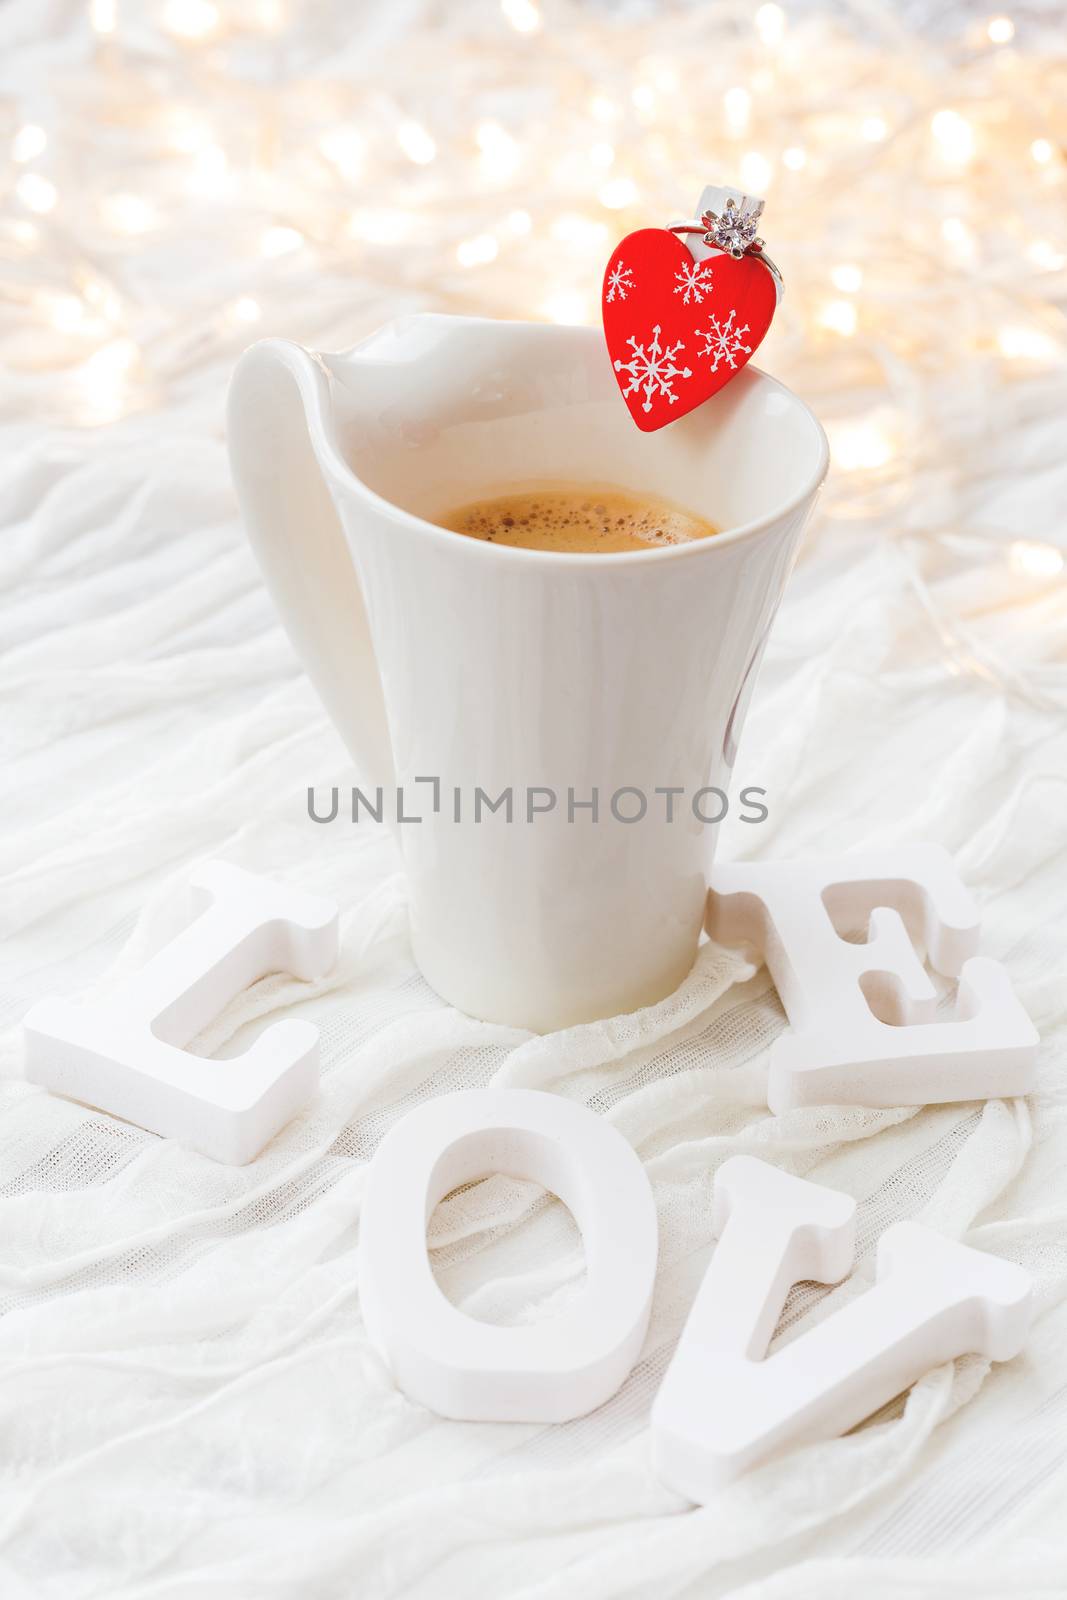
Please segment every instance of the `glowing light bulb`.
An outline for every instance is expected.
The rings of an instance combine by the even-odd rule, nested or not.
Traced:
[[[645,84],[639,84],[632,90],[631,99],[634,107],[640,111],[651,111],[655,105],[655,92],[651,85]]]
[[[845,337],[851,336],[855,332],[857,324],[857,313],[855,305],[849,300],[831,300],[824,303],[818,314],[818,322],[821,327]]]
[[[433,161],[437,153],[436,143],[427,130],[417,122],[408,120],[402,123],[397,131],[397,141],[405,155],[415,164],[426,165]]]
[[[1030,325],[1018,324],[1006,326],[1000,329],[997,336],[997,344],[1002,355],[1009,359],[1034,361],[1042,363],[1053,362],[1059,353],[1057,342],[1042,329]]]
[[[1054,545],[1038,541],[1018,540],[1011,544],[1008,555],[1009,565],[1014,572],[1023,576],[1042,578],[1052,578],[1057,576],[1065,569],[1065,554]]]
[[[739,85],[727,90],[724,96],[724,113],[728,132],[735,136],[743,135],[748,130],[751,110],[751,97],[747,89]]]
[[[633,180],[627,177],[621,177],[607,181],[599,190],[599,199],[602,205],[609,209],[621,209],[631,204],[636,200],[638,192],[637,187]]]
[[[763,43],[770,45],[777,44],[784,35],[787,21],[786,14],[779,5],[771,3],[759,5],[754,18],[756,30]]]
[[[87,421],[99,423],[117,420],[123,413],[129,375],[139,359],[139,350],[131,339],[121,338],[106,344],[87,359],[80,371],[79,379]]]
[[[861,121],[861,135],[866,142],[877,143],[884,141],[888,137],[889,127],[887,122],[881,115],[868,115]]]
[[[279,224],[269,227],[261,234],[259,246],[261,254],[269,258],[277,258],[300,249],[305,242],[303,233],[293,227]]]
[[[156,221],[155,209],[150,202],[135,194],[121,193],[105,197],[100,208],[105,224],[120,233],[135,234],[149,230]]]
[[[212,0],[169,0],[163,11],[163,22],[166,29],[175,36],[193,41],[207,37],[215,31],[219,24],[221,14]]]
[[[562,243],[591,250],[602,249],[608,244],[608,231],[604,224],[590,219],[578,213],[571,212],[560,215],[553,221],[549,230],[552,238]]]
[[[251,13],[252,21],[265,32],[272,33],[280,32],[285,25],[286,19],[285,8],[281,0],[255,0]]]
[[[86,308],[84,302],[78,296],[67,294],[57,296],[51,299],[49,313],[51,322],[59,331],[74,332],[82,327],[86,318]]]
[[[353,237],[375,245],[390,245],[400,243],[408,237],[412,229],[413,219],[410,213],[396,208],[365,208],[353,213],[349,223],[349,231]]]
[[[585,296],[578,291],[569,289],[558,289],[548,295],[541,305],[542,312],[554,323],[569,325],[583,325],[588,319],[589,306]]]
[[[319,141],[319,149],[344,178],[352,179],[359,176],[363,170],[365,155],[365,142],[359,130],[352,126],[339,126],[323,134]]]
[[[495,259],[498,253],[498,241],[492,234],[482,233],[460,243],[456,249],[456,258],[461,266],[470,267],[488,263]]]
[[[258,301],[250,295],[243,295],[232,301],[228,309],[228,313],[230,320],[237,323],[246,324],[257,322],[261,317],[262,311]]]
[[[846,472],[875,470],[885,465],[892,459],[894,452],[893,443],[886,431],[875,421],[841,423],[828,428],[831,440],[832,460],[835,466]]]
[[[475,131],[475,137],[480,153],[480,165],[485,176],[493,181],[504,182],[512,177],[519,163],[519,147],[510,133],[498,122],[488,119],[480,122]]]
[[[1030,153],[1033,160],[1040,165],[1048,164],[1052,159],[1054,153],[1052,144],[1047,138],[1037,138],[1030,144]]]
[[[53,210],[59,197],[55,185],[38,173],[29,172],[22,175],[15,186],[16,195],[23,204],[36,213],[44,214]]]
[[[507,225],[511,233],[520,237],[530,234],[532,227],[532,217],[528,211],[521,209],[515,209],[508,213]]]
[[[90,0],[89,11],[90,25],[97,34],[108,35],[115,31],[117,23],[117,5],[116,0]]]
[[[744,154],[740,162],[739,171],[741,182],[745,190],[750,193],[759,193],[766,189],[771,180],[772,170],[769,160],[758,152],[751,151]]]
[[[615,158],[615,151],[613,146],[605,141],[598,141],[590,149],[589,155],[590,163],[595,167],[601,170],[605,170],[611,167]]]
[[[963,267],[972,264],[977,256],[977,243],[973,231],[961,218],[950,216],[942,220],[940,230],[952,260]]]
[[[782,154],[783,165],[788,169],[794,171],[801,171],[807,164],[808,156],[803,146],[794,145],[786,148]]]
[[[970,161],[974,153],[975,137],[972,125],[959,113],[950,109],[944,109],[935,113],[931,120],[931,131],[939,152],[943,159],[954,165],[963,165]]]
[[[595,120],[602,122],[609,122],[615,120],[619,114],[618,107],[607,95],[598,94],[593,96],[590,102],[590,111]]]
[[[221,193],[228,187],[230,176],[228,160],[225,152],[220,145],[209,143],[196,151],[192,167],[188,179],[188,186],[193,192],[207,197]]]
[[[832,269],[830,276],[835,287],[846,293],[855,293],[861,288],[863,280],[863,271],[858,265],[850,263],[842,263]]]
[[[1027,247],[1028,258],[1041,269],[1047,271],[1057,271],[1067,265],[1067,256],[1050,241],[1042,238],[1035,238]]]
[[[12,142],[11,152],[13,160],[17,163],[24,163],[32,160],[42,153],[47,146],[47,135],[43,127],[36,124],[26,124],[17,131]]]
[[[194,155],[212,144],[212,134],[210,126],[204,121],[188,111],[181,109],[172,113],[169,120],[170,124],[166,139],[168,146],[177,153]]]
[[[992,17],[987,26],[987,35],[991,42],[998,45],[1009,43],[1015,35],[1015,26],[1010,17],[1003,15]]]
[[[540,12],[533,0],[501,0],[501,10],[506,19],[517,32],[524,34],[535,33],[541,26],[542,20]]]

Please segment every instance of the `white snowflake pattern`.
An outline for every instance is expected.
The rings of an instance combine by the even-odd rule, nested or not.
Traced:
[[[711,371],[715,372],[723,360],[735,371],[737,366],[737,357],[740,353],[751,354],[751,347],[742,342],[744,336],[749,330],[749,324],[736,328],[732,326],[736,312],[732,308],[725,323],[721,323],[714,312],[710,313],[708,329],[695,329],[695,333],[705,341],[705,348],[699,351],[697,355],[711,357]]]
[[[712,273],[709,265],[693,262],[684,266],[675,275],[677,286],[673,292],[683,294],[683,305],[688,305],[692,296],[697,304],[701,304],[706,294],[710,294],[712,287]]]
[[[661,326],[655,324],[648,347],[631,335],[627,341],[633,352],[630,362],[614,361],[615,372],[627,372],[632,380],[623,391],[625,397],[636,391],[644,393],[642,409],[646,414],[651,411],[653,397],[663,397],[672,405],[679,397],[672,391],[675,378],[688,378],[692,376],[691,368],[676,365],[677,353],[685,347],[682,340],[665,347],[660,342]]]
[[[636,287],[631,270],[620,259],[612,268],[608,277],[608,291],[606,297],[607,303],[611,303],[616,299],[625,300],[629,291]]]

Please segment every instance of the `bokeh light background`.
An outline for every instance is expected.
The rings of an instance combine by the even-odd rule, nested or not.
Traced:
[[[996,14],[981,8],[747,4],[583,5],[567,0],[346,4],[309,0],[75,0],[4,8],[2,296],[6,405],[33,421],[105,427],[179,401],[192,371],[225,370],[250,337],[279,332],[319,346],[349,343],[393,313],[429,308],[572,322],[596,322],[603,260],[622,233],[688,215],[705,181],[731,181],[768,198],[763,232],[786,277],[787,296],[759,360],[803,393],[826,419],[835,450],[829,512],[868,517],[894,507],[913,525],[986,524],[1043,545],[1056,535],[1036,514],[1021,528],[994,506],[973,517],[987,443],[1008,434],[1018,413],[1061,404],[1067,259],[1067,45],[1059,6]],[[971,488],[963,503],[909,504],[909,486],[928,467],[945,483],[966,468]],[[1053,576],[1062,564],[1056,550],[1016,549],[1014,563]],[[65,37],[61,58],[35,44],[60,26]]]

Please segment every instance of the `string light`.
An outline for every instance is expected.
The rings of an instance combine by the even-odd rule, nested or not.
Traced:
[[[233,301],[228,308],[230,320],[237,323],[250,324],[259,321],[262,315],[262,311],[259,302],[253,297],[249,295],[242,295]]]
[[[1045,238],[1035,238],[1027,247],[1027,256],[1036,265],[1044,271],[1057,271],[1067,265],[1067,255]]]
[[[863,271],[858,265],[850,263],[843,263],[834,267],[831,272],[831,280],[836,288],[846,293],[856,293],[861,288],[863,280]]]
[[[499,248],[498,242],[493,234],[483,233],[459,243],[456,249],[456,258],[461,266],[470,267],[489,263],[496,258]]]
[[[751,97],[747,89],[741,86],[735,86],[726,91],[723,102],[725,119],[728,132],[734,136],[742,136],[748,131],[751,108]]]
[[[44,128],[36,124],[26,124],[19,129],[12,142],[11,152],[13,161],[20,164],[33,160],[47,148],[47,136]]]
[[[220,12],[212,0],[168,0],[163,12],[163,26],[175,36],[192,41],[200,40],[214,33],[219,26]]]
[[[38,173],[28,172],[21,176],[15,186],[15,192],[20,201],[32,211],[42,214],[52,211],[56,205],[58,194],[55,185]]]
[[[718,171],[751,193],[767,193],[780,169],[791,199],[767,223],[769,248],[789,269],[790,336],[780,347],[787,382],[806,353],[844,383],[880,350],[900,364],[932,364],[1005,362],[1004,381],[1019,383],[1065,356],[1059,319],[1034,304],[1058,296],[1067,255],[1057,233],[1063,149],[1034,119],[1054,98],[1050,65],[1022,47],[990,66],[988,48],[1017,44],[1015,23],[1004,13],[979,21],[939,69],[888,41],[825,32],[779,3],[754,3],[749,32],[723,37],[711,63],[699,59],[680,24],[623,32],[590,20],[591,49],[578,55],[516,38],[551,30],[554,15],[537,0],[504,0],[463,46],[477,66],[474,125],[437,121],[434,88],[397,54],[389,85],[401,115],[370,107],[347,84],[322,80],[285,61],[267,114],[228,52],[253,29],[276,33],[299,9],[280,0],[152,0],[151,18],[180,43],[180,98],[161,67],[158,92],[110,119],[114,142],[145,129],[126,193],[106,192],[111,162],[76,183],[65,174],[73,143],[44,119],[9,126],[13,194],[24,211],[3,225],[16,286],[28,265],[16,255],[51,243],[51,224],[29,220],[57,213],[57,236],[71,242],[100,222],[95,239],[50,261],[50,289],[23,295],[61,360],[82,361],[77,383],[96,418],[146,401],[140,353],[123,331],[140,326],[138,299],[161,250],[180,238],[195,252],[230,219],[218,204],[234,198],[232,236],[243,240],[249,284],[272,271],[254,263],[294,258],[313,241],[322,271],[357,269],[389,286],[396,254],[411,246],[404,281],[438,254],[471,274],[448,280],[457,308],[478,311],[485,283],[500,314],[533,315],[564,323],[596,321],[600,261],[623,230],[682,215],[696,197],[691,121],[678,108],[711,105],[722,150]],[[842,472],[876,471],[900,454],[895,423],[868,416],[837,429],[834,454]],[[118,84],[137,11],[131,0],[85,0],[87,26],[104,41],[131,23],[131,34],[89,55],[102,84]],[[858,174],[847,233],[838,234],[838,261],[811,250],[811,223]],[[231,337],[265,319],[258,294],[232,292],[209,326]],[[121,239],[123,268],[142,249],[149,265],[118,292],[96,267]],[[891,279],[886,217],[903,214],[909,275]],[[827,81],[820,104],[801,91],[816,63]],[[214,90],[231,77],[243,81],[229,99]],[[1009,247],[1023,275],[1002,271]],[[1029,233],[1003,224],[1017,210]],[[88,343],[98,344],[99,363],[84,363]],[[175,61],[177,45],[164,41],[158,53]],[[530,95],[505,93],[520,77]],[[872,278],[887,292],[862,296]],[[554,277],[544,282],[550,240]],[[144,162],[155,148],[156,178]]]
[[[151,203],[142,197],[131,193],[119,193],[106,197],[101,203],[101,213],[106,224],[117,232],[131,234],[142,233],[153,227],[156,221],[156,212]]]
[[[1033,361],[1044,363],[1052,362],[1059,354],[1059,345],[1046,331],[1031,325],[1018,324],[1005,326],[998,331],[997,340],[999,350],[1007,359]]]
[[[780,42],[786,29],[786,14],[779,5],[770,3],[760,5],[755,14],[755,28],[762,42],[768,45],[774,45]]]
[[[435,159],[437,151],[436,142],[425,128],[417,122],[408,120],[402,123],[397,131],[397,141],[404,154],[414,163],[425,166]]]
[[[847,472],[874,471],[888,464],[894,453],[893,443],[885,429],[875,421],[860,421],[827,425],[827,431],[830,437],[832,463],[839,469]]]
[[[79,375],[79,385],[82,401],[82,419],[89,423],[99,424],[117,420],[126,409],[127,391],[131,374],[139,359],[139,351],[133,340],[121,338],[104,345],[86,360]]]
[[[942,219],[940,226],[941,235],[947,247],[950,259],[960,265],[967,266],[974,262],[977,252],[977,244],[972,230],[963,219],[955,216],[949,216]]]
[[[772,171],[771,165],[765,156],[757,152],[748,152],[742,157],[739,170],[742,186],[747,192],[760,194],[764,192],[771,181]]]
[[[1046,579],[1056,577],[1065,569],[1065,558],[1063,552],[1055,546],[1044,542],[1025,540],[1015,540],[1009,548],[1009,566],[1017,575]]]
[[[90,25],[97,34],[108,35],[115,32],[117,24],[117,0],[90,0],[89,13]]]
[[[519,165],[519,151],[517,143],[508,131],[495,121],[487,118],[478,124],[475,133],[476,142],[480,153],[480,164],[483,174],[493,182],[504,183],[511,179]]]
[[[184,108],[180,108],[170,114],[168,121],[167,142],[170,149],[182,154],[194,155],[212,145],[213,141],[212,131],[208,123]]]
[[[396,208],[362,208],[352,214],[349,223],[349,233],[355,238],[371,244],[385,246],[402,243],[411,235],[413,219],[410,213]]]
[[[197,150],[187,180],[190,191],[205,198],[222,194],[229,188],[231,176],[228,159],[222,147],[213,143],[208,143]]]
[[[544,300],[540,309],[549,320],[556,323],[570,325],[582,325],[588,320],[590,309],[589,303],[584,295],[577,291],[569,289],[560,289],[553,292]]]
[[[857,325],[857,311],[854,302],[846,300],[831,300],[824,303],[818,314],[818,322],[821,327],[845,337],[851,336],[855,332]]]
[[[955,165],[963,165],[970,161],[974,153],[975,139],[973,127],[961,114],[951,109],[943,109],[935,113],[931,120],[931,131],[941,156],[945,161]]]
[[[501,0],[501,10],[507,20],[516,31],[523,34],[535,33],[541,26],[541,14],[533,0]]]
[[[621,209],[633,204],[637,198],[638,190],[633,180],[626,176],[610,180],[601,187],[598,197],[602,205],[609,209]]]
[[[554,220],[550,228],[551,237],[558,242],[591,251],[603,251],[610,243],[610,234],[604,224],[592,220],[579,213],[565,213]]]
[[[351,180],[360,176],[364,169],[366,152],[365,141],[358,129],[350,125],[343,125],[330,130],[319,138],[319,149],[345,179]]]
[[[598,94],[593,96],[590,102],[590,112],[597,121],[605,123],[616,120],[619,114],[617,105],[608,97],[602,94]]]
[[[277,258],[301,249],[305,241],[303,233],[291,226],[279,224],[266,228],[261,235],[259,248],[262,255],[269,258]]]

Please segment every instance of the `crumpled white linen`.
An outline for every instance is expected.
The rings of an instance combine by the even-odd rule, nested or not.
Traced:
[[[0,780],[4,794],[0,865],[0,1591],[7,1600],[166,1600],[627,1597],[1040,1596],[1067,1588],[1062,1502],[1067,1454],[1067,1117],[1063,1085],[1067,908],[1067,587],[1009,560],[1016,538],[1064,540],[1063,371],[996,389],[996,433],[988,428],[990,393],[949,367],[885,367],[911,430],[905,464],[860,494],[845,471],[833,475],[771,639],[736,778],[768,789],[769,822],[725,827],[723,854],[782,857],[934,838],[950,848],[985,911],[984,952],[1003,960],[1043,1036],[1038,1089],[1029,1101],[889,1110],[827,1107],[771,1116],[760,1098],[767,1050],[786,1022],[766,972],[709,945],[676,996],[645,1012],[543,1038],[470,1020],[440,1003],[411,964],[399,863],[383,830],[311,824],[305,787],[351,784],[354,775],[274,617],[237,523],[221,432],[222,393],[237,336],[159,353],[161,392],[150,407],[99,429],[25,420],[26,373],[7,381],[0,467]],[[363,1334],[354,1257],[366,1163],[389,1125],[428,1096],[491,1083],[541,1088],[589,1104],[634,1144],[655,1187],[663,1257],[643,1356],[618,1396],[591,1416],[558,1428],[439,1421],[397,1393]],[[1023,1264],[1036,1277],[1038,1316],[1024,1355],[999,1368],[969,1357],[933,1372],[854,1434],[766,1465],[696,1510],[656,1482],[648,1466],[648,1408],[712,1249],[709,1197],[716,1167],[741,1150],[852,1193],[860,1205],[857,1275],[830,1293],[801,1285],[789,1298],[781,1338],[863,1289],[881,1230],[907,1216]],[[22,1081],[18,1021],[37,997],[108,987],[181,925],[189,866],[217,856],[336,897],[343,910],[343,957],[321,983],[263,980],[196,1043],[202,1053],[239,1051],[266,1018],[306,1015],[322,1028],[322,1093],[248,1168],[231,1169]],[[494,1177],[446,1199],[429,1228],[438,1281],[470,1313],[506,1324],[549,1316],[581,1283],[581,1246],[568,1213],[534,1186]],[[365,264],[325,259],[263,281],[267,328],[338,348],[394,310],[458,302],[413,255],[401,286],[383,284]],[[53,5],[32,48],[6,23],[29,86],[57,62],[89,81],[72,13]],[[776,368],[825,411],[852,394],[847,369],[816,364],[794,330]],[[210,305],[234,289],[224,216],[196,283],[156,262],[157,284]],[[314,8],[291,26],[311,56],[323,34],[355,61],[360,27]],[[500,309],[523,310],[520,291],[498,279]]]

